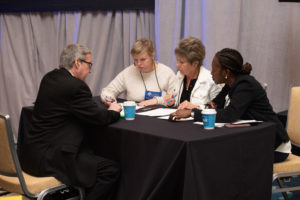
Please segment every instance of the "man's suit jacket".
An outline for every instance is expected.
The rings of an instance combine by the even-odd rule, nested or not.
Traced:
[[[55,69],[45,75],[41,82],[34,108],[31,126],[29,133],[24,138],[20,153],[20,160],[23,170],[28,173],[37,176],[53,176],[64,183],[67,184],[89,187],[93,185],[95,181],[97,164],[96,157],[92,152],[86,141],[86,136],[88,127],[95,126],[104,126],[109,124],[118,120],[120,116],[119,112],[112,111],[98,107],[92,99],[92,95],[90,90],[86,83],[75,77],[66,69]]]

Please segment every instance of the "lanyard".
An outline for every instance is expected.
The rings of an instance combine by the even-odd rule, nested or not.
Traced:
[[[159,87],[160,92],[162,92],[161,88],[158,81],[156,70],[156,68],[154,68],[155,71],[155,75],[158,87]],[[144,81],[142,73],[140,71],[141,78],[142,78],[145,89],[146,92],[147,90],[147,88],[145,84],[145,81]]]

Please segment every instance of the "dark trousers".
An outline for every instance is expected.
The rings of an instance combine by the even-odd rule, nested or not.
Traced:
[[[275,151],[274,152],[274,163],[276,163],[284,161],[289,155],[288,153],[283,153]]]
[[[120,173],[120,171],[118,165],[113,161],[100,157],[98,157],[97,171],[96,180],[95,184],[91,187],[86,189],[86,200],[108,200],[112,199],[113,196],[116,191],[116,189]]]

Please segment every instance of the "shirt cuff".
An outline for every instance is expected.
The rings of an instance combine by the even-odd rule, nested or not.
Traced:
[[[164,100],[162,96],[160,97],[156,97],[158,96],[154,97],[157,99],[158,104],[163,105],[164,105]]]

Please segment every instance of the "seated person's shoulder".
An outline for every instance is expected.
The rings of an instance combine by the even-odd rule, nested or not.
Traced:
[[[236,86],[239,87],[246,89],[246,88],[248,89],[252,89],[257,92],[261,89],[263,90],[263,87],[262,89],[261,85],[253,76],[249,75],[243,75],[236,80],[237,81]]]
[[[259,82],[255,79],[256,78],[250,75],[242,75],[242,78],[240,79],[242,83],[243,82],[248,84],[257,85],[258,84],[259,86]]]
[[[121,74],[131,74],[138,73],[139,75],[139,71],[133,64],[131,65],[130,65],[123,69],[120,73]]]

